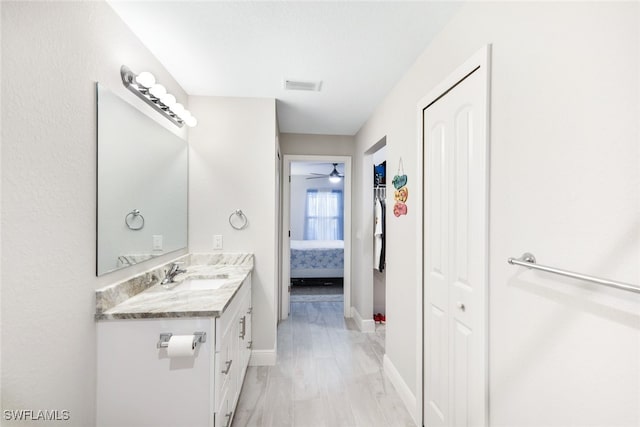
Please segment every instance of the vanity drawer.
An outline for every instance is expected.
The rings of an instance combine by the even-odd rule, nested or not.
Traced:
[[[220,403],[217,407],[215,417],[214,427],[230,427],[234,412],[234,403],[233,398],[236,392],[228,386],[221,389],[221,398]]]
[[[216,402],[216,406],[220,405],[223,397],[228,391],[235,392],[237,383],[242,367],[242,362],[239,351],[239,341],[238,337],[239,331],[239,327],[236,323],[232,323],[225,333],[217,342],[219,349],[216,353],[215,390]],[[233,394],[230,399],[233,403]]]
[[[239,317],[239,349],[242,372],[239,378],[239,387],[241,388],[243,379],[251,356],[252,340],[252,323],[253,309],[251,305],[251,299],[250,286],[249,291],[244,297],[240,308]]]
[[[223,337],[227,335],[229,331],[234,325],[239,314],[241,306],[247,295],[250,295],[251,290],[250,281],[250,274],[244,281],[233,298],[220,317],[217,320],[219,325],[217,325],[219,336]]]
[[[236,395],[238,390],[237,383],[241,367],[237,349],[238,339],[233,339],[237,328],[230,328],[228,334],[221,339],[221,348],[220,353],[215,354],[219,356],[220,364],[220,369],[216,370],[215,386],[216,404],[216,426],[226,427],[233,410]]]
[[[216,395],[219,395],[220,390],[221,390],[232,375],[239,362],[238,360],[234,360],[232,339],[230,339],[231,331],[229,333],[218,341],[219,350],[217,350],[215,355],[216,359],[215,370]]]

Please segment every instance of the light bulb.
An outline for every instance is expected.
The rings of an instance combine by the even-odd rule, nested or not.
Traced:
[[[148,88],[152,87],[156,82],[155,78],[152,73],[148,72],[144,71],[146,72],[142,72],[135,77],[135,82],[139,85]]]
[[[180,116],[183,112],[185,109],[183,105],[179,103],[177,103],[170,107],[170,109],[171,111],[178,116]]]
[[[192,116],[188,109],[187,111],[186,108],[181,114],[180,112],[179,117],[184,120],[185,120],[190,117],[192,117]]]
[[[330,182],[333,183],[339,183],[341,179],[341,177],[337,176],[330,176],[329,179]]]
[[[187,117],[189,118],[184,119],[186,126],[193,127],[197,125],[197,120],[195,117],[191,116]]]
[[[160,97],[160,101],[168,107],[170,107],[176,103],[176,97],[171,94],[168,93]]]
[[[167,94],[166,90],[164,86],[160,84],[155,84],[149,89],[149,93],[156,98],[160,98],[165,95]]]

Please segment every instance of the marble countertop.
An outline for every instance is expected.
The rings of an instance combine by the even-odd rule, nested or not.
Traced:
[[[178,275],[174,284],[160,285],[157,280],[147,288],[104,310],[98,309],[95,318],[99,320],[153,318],[206,317],[217,317],[222,314],[238,291],[243,282],[253,269],[252,256],[251,261],[240,264],[225,264],[203,265],[197,264],[186,266],[187,272]],[[188,279],[218,278],[224,276],[225,282],[220,288],[212,290],[177,289],[182,282]],[[111,289],[106,288],[97,292],[105,292]]]

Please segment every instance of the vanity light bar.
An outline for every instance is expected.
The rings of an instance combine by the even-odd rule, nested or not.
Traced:
[[[177,126],[181,127],[185,124],[190,127],[197,126],[197,120],[191,114],[182,104],[176,102],[176,98],[172,94],[168,93],[163,85],[157,83],[154,76],[149,72],[142,72],[138,74],[133,73],[129,68],[124,65],[121,68],[121,76],[124,86],[146,102]]]

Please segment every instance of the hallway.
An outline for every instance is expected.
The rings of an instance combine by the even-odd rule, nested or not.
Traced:
[[[394,388],[386,377],[382,367],[385,326],[379,326],[374,334],[361,334],[351,319],[343,319],[343,306],[341,302],[311,302],[307,303],[292,303],[290,319],[279,324],[278,331],[278,358],[276,367],[249,367],[233,422],[234,427],[256,426],[273,427],[306,427],[315,426],[338,427],[342,426],[385,427],[415,426]]]

